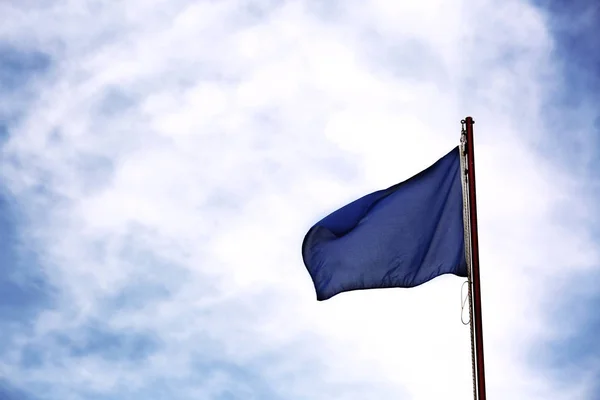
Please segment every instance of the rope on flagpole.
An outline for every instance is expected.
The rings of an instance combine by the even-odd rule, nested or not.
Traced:
[[[470,328],[471,356],[472,366],[473,396],[474,400],[477,400],[476,377],[475,340],[473,318],[472,291],[471,265],[472,261],[470,245],[471,239],[468,187],[467,176],[466,171],[467,167],[466,156],[466,130],[465,126],[466,120],[461,121],[462,126],[460,144],[460,159],[462,183],[463,205],[464,242],[465,246],[465,257],[467,268],[467,281],[462,284],[461,291],[461,321],[464,325],[468,324],[463,321],[464,308],[466,299],[464,301],[462,296],[464,285],[466,282],[468,285],[469,321]]]
[[[461,322],[465,325],[469,325],[471,320],[470,319],[471,315],[469,315],[469,319],[466,321],[464,321],[464,312],[465,306],[468,300],[469,300],[468,294],[467,292],[467,296],[463,296],[465,295],[463,294],[465,285],[469,283],[468,279],[467,281],[466,279],[461,287]]]

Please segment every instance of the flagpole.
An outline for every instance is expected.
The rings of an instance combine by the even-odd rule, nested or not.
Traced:
[[[466,132],[467,164],[467,175],[468,183],[470,224],[472,272],[474,325],[475,329],[476,376],[477,378],[478,400],[486,400],[483,339],[482,324],[481,295],[479,261],[479,252],[476,198],[475,171],[475,163],[473,133],[473,128],[474,120],[470,116],[465,118]]]

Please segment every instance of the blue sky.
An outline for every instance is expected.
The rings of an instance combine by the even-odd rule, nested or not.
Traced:
[[[486,365],[489,399],[600,399],[599,289],[598,170],[600,59],[597,40],[600,12],[594,1],[424,1],[405,4],[381,0],[369,2],[199,1],[131,1],[124,5],[88,0],[76,3],[58,0],[39,5],[4,2],[0,6],[5,21],[0,28],[0,301],[0,399],[394,399],[466,398],[471,393],[468,331],[460,322],[460,279],[446,275],[416,289],[352,293],[318,304],[299,252],[304,232],[326,213],[359,196],[403,180],[427,166],[457,144],[462,117],[475,117]]]

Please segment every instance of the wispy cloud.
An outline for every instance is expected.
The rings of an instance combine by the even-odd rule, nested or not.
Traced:
[[[300,256],[301,237],[317,218],[364,193],[394,184],[427,166],[459,141],[459,119],[470,113],[476,118],[478,191],[481,231],[485,343],[490,398],[589,399],[597,363],[584,373],[577,360],[559,371],[573,377],[567,382],[549,373],[551,364],[533,362],[531,348],[565,336],[570,330],[552,319],[557,292],[567,301],[578,289],[560,284],[578,274],[597,270],[598,256],[586,222],[584,182],[551,153],[542,153],[537,146],[548,135],[547,122],[563,111],[547,108],[548,100],[564,90],[564,78],[546,14],[524,2],[385,2],[342,2],[160,1],[123,3],[54,1],[43,8],[3,4],[0,9],[8,22],[0,28],[1,53],[17,61],[0,62],[0,84],[13,87],[1,102],[5,137],[2,147],[2,184],[12,215],[5,225],[14,243],[7,247],[9,271],[0,300],[27,312],[2,319],[0,376],[18,390],[53,399],[129,398],[218,399],[320,399],[465,398],[471,392],[468,330],[459,323],[460,280],[446,276],[416,289],[361,292],[317,304]],[[39,299],[28,291],[34,276]]]

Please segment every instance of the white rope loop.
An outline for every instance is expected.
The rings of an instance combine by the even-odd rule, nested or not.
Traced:
[[[469,283],[466,279],[461,287],[461,322],[465,325],[469,325],[470,323],[470,315],[469,313],[469,318],[466,322],[464,319],[464,314],[465,306],[468,300],[469,293],[467,291],[467,296],[464,296],[464,289],[465,285]]]

